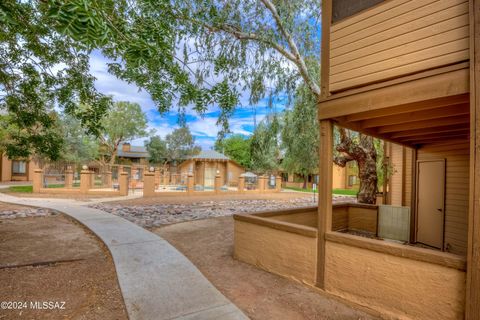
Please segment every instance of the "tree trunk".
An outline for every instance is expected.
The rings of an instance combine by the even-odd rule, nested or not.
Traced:
[[[372,142],[372,148],[366,152],[366,157],[361,159],[362,160],[357,161],[359,172],[360,185],[359,192],[357,195],[357,199],[359,203],[376,204],[377,187],[377,183],[376,160],[376,153]]]
[[[344,167],[347,163],[347,162],[355,160],[357,163],[359,171],[360,187],[357,199],[359,203],[376,204],[377,184],[378,181],[376,167],[376,152],[372,137],[361,134],[360,133],[358,141],[352,140],[344,128],[339,128],[340,136],[340,143],[336,146],[336,150],[342,154],[334,157],[334,162],[338,165]]]
[[[307,189],[307,179],[308,175],[304,174],[304,178],[303,189]]]

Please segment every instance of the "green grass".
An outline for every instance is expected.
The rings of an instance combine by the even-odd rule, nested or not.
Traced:
[[[356,189],[333,189],[332,192],[333,194],[338,195],[345,195],[356,196],[358,192],[358,190]]]
[[[332,192],[333,194],[338,195],[343,195],[356,196],[358,192],[358,190],[354,189],[333,189]],[[292,187],[286,187],[283,189],[287,189],[302,192],[312,193],[313,191],[314,190],[310,188],[302,189],[304,188]]]
[[[314,190],[310,188],[302,189],[304,188],[292,187],[285,187],[284,189],[292,190],[302,192],[308,192],[312,193],[313,191]]]
[[[7,192],[18,193],[32,193],[33,191],[33,187],[31,186],[11,186],[7,189]],[[49,187],[47,188],[62,188],[65,186],[62,184],[52,184],[47,186]]]

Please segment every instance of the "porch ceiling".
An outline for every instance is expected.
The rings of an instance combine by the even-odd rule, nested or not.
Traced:
[[[417,148],[425,145],[441,143],[447,141],[464,141],[469,139],[469,123],[470,121],[469,94],[460,94],[462,95],[451,96],[440,99],[431,100],[369,111],[362,112],[341,117],[334,118],[338,125],[379,138],[411,147]]]

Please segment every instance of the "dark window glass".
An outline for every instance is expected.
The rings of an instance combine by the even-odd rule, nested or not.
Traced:
[[[359,12],[374,6],[386,0],[332,0],[332,23],[334,23],[351,16]]]

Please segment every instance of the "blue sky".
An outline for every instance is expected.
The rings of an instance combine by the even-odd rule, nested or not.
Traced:
[[[98,51],[94,51],[90,56],[90,68],[91,72],[97,79],[95,83],[97,89],[104,94],[111,95],[115,101],[128,101],[138,103],[147,116],[149,129],[155,129],[157,135],[164,137],[178,127],[176,108],[164,115],[160,115],[148,93],[131,84],[118,79],[114,76],[108,73],[107,62],[109,61]],[[211,106],[207,112],[202,117],[192,110],[187,108],[186,121],[196,140],[196,143],[204,149],[211,149],[216,139],[219,129],[216,125],[217,118],[219,114],[219,109],[215,106]],[[246,135],[251,135],[254,127],[254,107],[248,104],[248,93],[243,93],[241,99],[241,104],[229,121],[231,132]],[[272,110],[268,105],[268,99],[263,99],[256,107],[256,120],[258,124]],[[280,98],[274,101],[274,107],[277,112],[284,110],[286,102],[285,99]],[[133,140],[132,144],[139,145],[143,145],[145,138]]]

